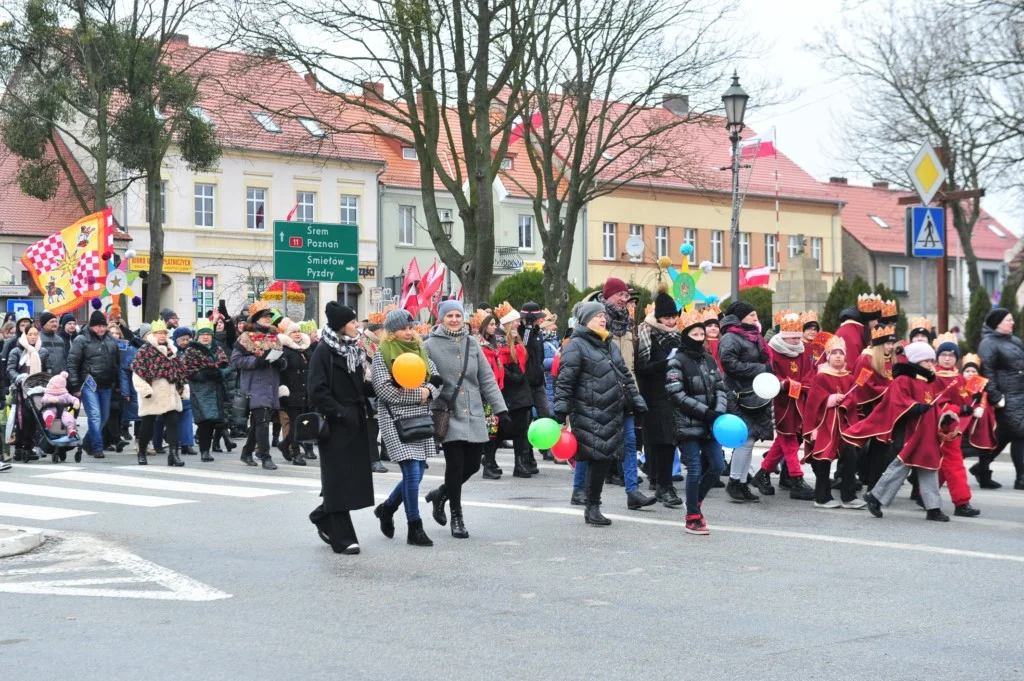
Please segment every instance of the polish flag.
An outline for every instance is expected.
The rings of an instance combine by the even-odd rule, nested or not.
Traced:
[[[764,157],[776,157],[776,130],[774,126],[767,130],[764,134],[744,139],[739,142],[740,155],[742,160],[747,161]]]
[[[509,144],[512,144],[522,138],[531,130],[537,129],[542,123],[542,116],[540,110],[533,112],[527,121],[521,116],[516,117],[512,123]]]
[[[768,266],[749,269],[740,268],[739,273],[740,277],[739,290],[755,287],[764,287],[769,286],[771,270]]]
[[[406,276],[403,285],[399,308],[408,310],[415,316],[418,312],[420,308],[419,299],[417,292],[417,285],[421,279],[419,268],[415,256],[410,262],[406,272]]]
[[[419,288],[419,302],[421,308],[428,307],[432,297],[440,288],[443,282],[445,273],[445,266],[438,266],[436,259],[423,276]]]
[[[299,204],[300,203],[296,202],[292,209],[289,211],[286,217],[286,221],[291,221],[293,218],[296,212],[299,205]]]
[[[461,302],[463,301],[463,295],[464,287],[460,287],[460,288],[455,297],[455,300],[457,300]]]

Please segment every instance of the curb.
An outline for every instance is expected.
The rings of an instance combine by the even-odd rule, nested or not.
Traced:
[[[31,530],[17,529],[11,534],[7,536],[0,535],[0,558],[14,556],[30,552],[43,544],[44,537],[42,532]]]

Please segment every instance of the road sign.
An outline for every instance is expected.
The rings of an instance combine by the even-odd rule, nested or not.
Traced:
[[[7,299],[7,312],[15,314],[16,318],[27,316],[34,319],[34,304],[32,300],[26,299]]]
[[[274,276],[276,280],[291,281],[312,281],[346,283],[358,283],[358,226],[328,223],[313,223],[286,221],[274,221]]]
[[[919,196],[924,204],[930,203],[946,179],[946,171],[933,147],[926,142],[921,147],[907,169],[908,175]]]
[[[906,231],[907,235],[906,254],[913,257],[940,257],[944,256],[946,243],[944,212],[943,208],[920,206],[915,206],[907,208]]]

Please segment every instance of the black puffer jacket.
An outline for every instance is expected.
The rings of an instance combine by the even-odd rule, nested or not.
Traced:
[[[1015,336],[998,333],[986,326],[982,329],[982,339],[979,346],[979,354],[982,361],[981,374],[989,380],[985,388],[990,404],[997,407],[995,410],[1000,440],[1024,440],[1024,342]],[[1005,398],[1005,406],[1000,409],[997,405]]]
[[[281,399],[281,406],[285,409],[305,409],[306,405],[308,366],[311,355],[309,335],[303,334],[301,340],[297,344],[288,334],[280,334],[279,339],[282,345],[283,357],[286,363],[281,373],[281,384],[287,388],[289,394]]]
[[[683,351],[676,354],[667,364],[668,369],[665,377],[667,393],[675,407],[674,423],[677,440],[708,439],[711,435],[712,421],[708,420],[709,412],[726,413],[728,408],[727,393],[722,375],[713,356],[705,350],[703,344],[695,348],[686,347],[685,339]]]
[[[635,356],[637,381],[640,393],[643,397],[649,410],[642,422],[644,444],[657,444],[666,445],[675,444],[674,408],[667,391],[665,378],[669,361],[668,356],[672,349],[678,348],[680,334],[671,332],[651,315],[638,328],[638,341],[641,346],[649,346],[649,353],[637,352]]]
[[[519,345],[515,349],[506,347],[499,352],[499,361],[503,362],[504,372],[504,385],[501,390],[504,400],[509,411],[530,408],[534,406],[532,393],[528,380],[528,374],[524,372],[517,358],[520,351],[525,358],[527,354],[526,346]],[[527,371],[529,368],[528,357],[526,361]]]
[[[557,420],[562,424],[568,416],[578,444],[576,457],[580,460],[621,460],[624,456],[626,406],[630,406],[635,413],[641,414],[647,411],[646,406],[617,348],[584,326],[577,326],[569,342],[562,349],[560,368],[555,384],[555,401],[554,410]]]
[[[525,339],[525,345],[527,353],[527,361],[525,373],[529,387],[545,386],[544,351],[543,332],[535,325],[528,328],[524,323],[520,330],[521,337]]]
[[[76,393],[80,391],[87,377],[92,376],[98,389],[112,388],[119,383],[120,356],[117,342],[108,334],[99,337],[90,329],[75,338],[72,343],[68,358],[67,373],[68,371],[67,388],[69,392]]]
[[[756,440],[768,440],[774,438],[774,426],[771,401],[758,398],[752,391],[753,378],[763,373],[772,373],[772,369],[766,343],[764,350],[757,344],[738,334],[729,332],[729,328],[741,326],[738,319],[733,315],[726,315],[721,324],[722,334],[719,346],[719,358],[725,375],[724,382],[728,395],[728,411],[741,417],[747,425],[749,436]],[[740,406],[742,404],[765,404],[752,409]]]

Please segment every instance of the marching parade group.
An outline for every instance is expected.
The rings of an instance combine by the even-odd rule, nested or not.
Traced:
[[[538,474],[534,435],[554,419],[540,456],[573,466],[570,504],[582,506],[587,525],[611,525],[600,509],[605,484],[622,484],[630,511],[659,504],[684,511],[686,533],[709,534],[702,501],[718,486],[733,503],[754,503],[779,488],[819,509],[865,509],[879,518],[909,476],[913,498],[931,521],[949,521],[941,509],[940,488],[946,485],[957,517],[976,517],[964,458],[977,458],[969,470],[982,490],[998,488],[989,464],[1007,446],[1016,471],[1015,489],[1024,489],[1024,343],[1014,335],[1013,314],[997,307],[985,319],[979,353],[963,355],[954,334],[936,335],[928,319],[911,319],[908,339],[896,338],[897,304],[868,293],[843,312],[835,332],[822,331],[816,312],[780,312],[766,330],[752,304],[736,300],[722,313],[716,305],[681,310],[663,287],[646,311],[636,310],[637,295],[621,279],[609,278],[600,293],[574,306],[567,333],[560,337],[556,317],[530,301],[517,310],[507,303],[466,313],[460,300],[442,300],[433,325],[422,324],[406,310],[387,308],[360,322],[355,311],[334,301],[326,304],[326,326],[290,320],[262,301],[232,318],[223,303],[192,329],[181,327],[173,310],[163,310],[160,319],[130,331],[117,310],[94,311],[81,331],[72,315],[14,319],[5,323],[2,362],[8,424],[4,453],[29,464],[63,442],[96,459],[135,440],[139,466],[160,453],[170,466],[183,466],[190,453],[207,463],[242,437],[241,462],[274,471],[273,446],[295,466],[319,457],[323,503],[309,515],[321,538],[340,554],[360,551],[350,511],[372,507],[385,537],[395,536],[395,515],[404,508],[409,545],[432,546],[419,513],[420,486],[429,458],[444,454],[444,482],[424,495],[433,519],[457,538],[469,537],[462,502],[462,486],[480,469],[487,480],[504,475],[494,455],[502,442],[512,442],[515,478]],[[372,473],[385,470],[382,460],[398,465],[402,478],[381,504],[375,501]],[[762,461],[751,470],[754,444],[773,441]],[[88,425],[81,439],[76,431],[80,410]],[[804,465],[814,473],[814,487],[804,481]],[[642,471],[655,495],[641,492]]]

